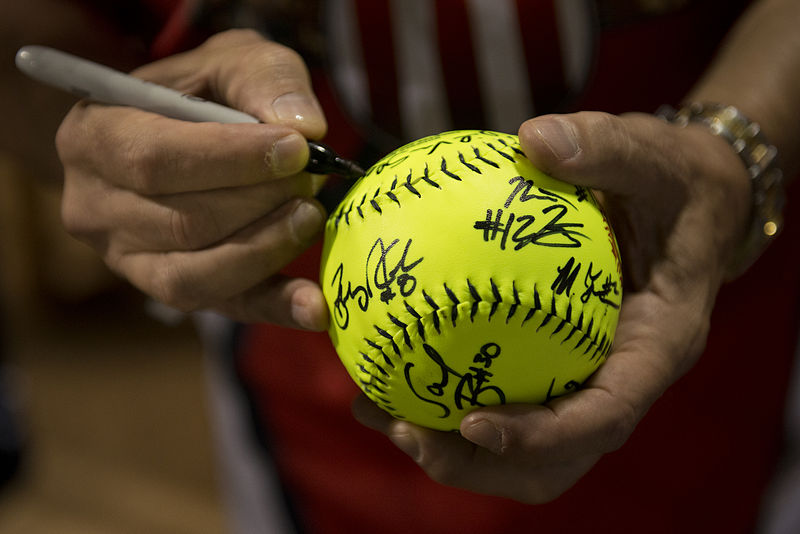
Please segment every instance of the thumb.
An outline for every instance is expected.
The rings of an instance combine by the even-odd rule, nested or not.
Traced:
[[[643,186],[648,186],[642,181],[656,179],[658,172],[641,173],[642,169],[655,170],[666,167],[661,164],[665,154],[671,153],[664,148],[670,139],[661,121],[644,114],[629,114],[623,118],[602,112],[582,112],[568,115],[547,115],[528,120],[520,127],[519,136],[522,149],[537,168],[554,177],[572,183],[619,194],[634,193]]]

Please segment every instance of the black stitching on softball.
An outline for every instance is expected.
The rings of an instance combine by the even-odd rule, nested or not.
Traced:
[[[417,332],[422,341],[425,342],[426,338],[424,326],[422,322],[422,317],[414,308],[409,305],[407,301],[403,301],[407,312],[413,316],[416,320]]]
[[[573,350],[577,350],[585,341],[589,340],[589,336],[584,333],[584,335],[582,336],[577,344],[573,349]],[[588,346],[591,347],[591,344]]]
[[[482,156],[478,148],[473,146],[474,147],[472,147],[476,157],[480,160],[496,168],[499,168],[499,165],[497,163]]]
[[[413,187],[412,182],[411,184],[412,172],[414,172],[410,170],[405,183],[402,185],[405,187],[411,192],[419,198],[421,198],[421,195],[417,189]]]
[[[382,374],[387,377],[390,377],[389,373],[379,365],[370,358],[364,353],[360,351],[360,354],[364,360],[375,368]]]
[[[495,314],[500,303],[502,303],[502,298],[496,285],[490,277],[490,283],[493,295],[495,300],[492,305],[489,315],[489,321],[492,317]]]
[[[452,172],[447,169],[447,165],[446,161],[444,157],[442,157],[441,169],[440,170],[446,175],[453,179],[458,181],[462,181],[462,180],[459,176]]]
[[[458,158],[461,163],[469,169],[474,172],[480,174],[482,174],[479,168],[478,167],[467,162],[464,156],[461,152],[458,152]]]
[[[410,169],[405,181],[400,183],[396,174],[385,195],[399,206],[402,204],[394,191],[401,185],[417,197],[421,199],[421,192],[413,182],[413,170]],[[366,193],[357,206],[353,202],[345,209],[341,209],[333,219],[334,227],[337,231],[343,218],[346,225],[351,225],[350,214],[354,209],[361,218],[366,218],[363,209],[367,201]],[[499,169],[499,164],[495,161],[484,156],[478,147],[470,145],[475,155],[475,159]],[[423,173],[418,179],[441,190],[441,185],[431,177],[429,167],[426,162]],[[440,169],[443,174],[457,181],[462,181],[461,177],[448,169],[446,159],[443,155]],[[478,174],[482,174],[480,168],[468,161],[462,153],[458,151],[458,159],[468,169]],[[496,153],[514,163],[514,157],[500,150],[491,143],[485,141],[483,144]],[[368,203],[377,213],[382,214],[382,209],[376,199],[380,192],[380,185]],[[497,141],[505,147],[511,149],[517,154],[524,156],[522,151],[509,144],[506,140],[498,138]]]
[[[526,315],[521,324],[521,326],[522,326],[534,316],[537,309],[535,308],[531,308]]]
[[[379,377],[371,374],[372,373],[366,373],[370,375],[371,379],[378,382],[383,385],[388,387],[388,384],[383,380]]]
[[[570,332],[561,342],[562,345],[566,343],[575,333],[580,331],[580,327],[578,326],[573,326],[572,330]]]
[[[537,332],[542,328],[547,325],[552,318],[553,317],[558,315],[556,308],[555,295],[553,295],[551,301],[551,312],[548,312],[542,322],[537,328]]]
[[[446,293],[453,304],[454,304],[451,308],[451,321],[453,326],[455,327],[458,316],[458,306],[460,302],[454,292],[444,283],[444,288]]]
[[[398,346],[391,335],[386,331],[382,329],[376,325],[373,325],[379,335],[389,340],[391,343],[392,348],[399,357],[400,355],[400,350]]]
[[[509,148],[517,154],[521,156],[525,155],[523,151],[515,146],[511,145],[508,144],[504,139],[500,138],[498,138],[498,142]]]
[[[552,319],[553,315],[549,313],[548,312],[545,316],[545,317],[538,327],[537,328],[537,332],[542,328],[548,324],[551,319]]]
[[[376,392],[380,394],[381,395],[387,395],[387,392],[383,390],[374,384],[370,383],[365,383],[364,385],[367,390],[367,392],[370,392],[377,396]],[[364,383],[364,381],[361,382]]]
[[[440,323],[438,315],[439,306],[423,289],[422,293],[423,297],[428,304],[432,309],[434,313],[432,314],[434,325],[435,330],[439,335],[441,332],[440,327]]]
[[[390,358],[384,352],[382,347],[373,341],[365,337],[364,336],[364,341],[366,341],[369,346],[379,351],[382,357],[386,364],[393,368],[394,368],[394,365]]]
[[[558,325],[550,335],[550,339],[551,338],[561,331],[565,325],[569,324],[566,320],[562,319]]]
[[[486,144],[489,148],[493,150],[499,155],[505,158],[511,162],[516,163],[514,157],[498,149],[493,145],[492,144],[487,142]]]
[[[471,309],[470,320],[474,322],[474,318],[477,313],[479,304],[483,300],[477,291],[477,290],[471,283],[469,279],[467,279],[467,284],[471,295],[473,299],[473,303]]]
[[[409,349],[414,350],[408,331],[408,324],[402,321],[396,317],[389,313],[387,313],[388,316],[392,323],[393,323],[401,329],[402,329],[404,337],[404,343]]]
[[[389,198],[400,206],[400,203],[398,199],[395,194],[391,191],[388,191],[386,194],[388,198]]]
[[[514,303],[510,306],[508,314],[506,318],[506,322],[507,324],[516,312],[521,303],[518,291],[515,286],[515,282],[512,282],[512,291],[514,299]]]
[[[421,178],[423,180],[430,185],[431,185],[437,188],[437,189],[441,189],[441,187],[436,181],[432,180],[429,176],[429,168],[427,162],[425,165],[424,172]]]

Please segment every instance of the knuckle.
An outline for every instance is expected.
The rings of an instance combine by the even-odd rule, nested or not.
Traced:
[[[255,30],[243,28],[236,28],[227,30],[216,34],[210,37],[205,41],[204,46],[215,48],[227,48],[227,47],[265,41],[262,35]]]
[[[420,466],[431,479],[446,486],[456,487],[460,486],[464,476],[462,467],[448,460],[446,456],[438,456],[425,455],[418,463]]]
[[[70,159],[71,151],[75,138],[76,133],[69,118],[71,114],[68,114],[67,118],[59,125],[55,135],[55,144],[57,153],[61,161],[65,162]]]
[[[91,210],[86,209],[85,203],[75,194],[75,189],[72,185],[72,174],[66,171],[65,175],[64,188],[61,201],[60,214],[62,225],[69,234],[76,237],[85,237],[91,230],[94,218],[90,216]]]
[[[622,447],[631,435],[639,419],[637,412],[629,403],[620,400],[614,415],[608,419],[603,430],[604,438],[604,452],[610,452],[615,451]]]
[[[169,263],[154,271],[153,288],[153,297],[157,300],[182,312],[191,312],[200,309],[202,301],[198,288],[198,284],[192,284],[184,270],[177,265]]]
[[[238,57],[238,61],[245,65],[259,65],[268,72],[273,85],[273,91],[276,95],[285,92],[295,91],[306,88],[303,84],[307,82],[309,76],[302,56],[294,50],[279,44],[270,42],[265,46],[257,46],[251,47]]]
[[[76,237],[84,234],[86,230],[86,220],[84,216],[85,210],[79,209],[71,202],[62,201],[61,212],[61,217],[62,225],[69,234]]]
[[[171,240],[179,250],[189,250],[197,248],[195,240],[191,238],[193,234],[191,230],[193,226],[191,220],[191,216],[184,212],[177,210],[171,210],[169,220],[169,225]]]
[[[616,166],[624,166],[634,159],[637,153],[637,146],[628,129],[625,120],[613,114],[600,112],[582,112],[577,115],[587,117],[581,124],[583,142],[589,146],[592,157],[591,163],[599,167],[611,165]]]
[[[177,209],[171,209],[169,219],[169,230],[171,240],[179,250],[199,250],[224,237],[222,228],[212,210],[207,205],[199,205],[187,210]]]
[[[72,147],[77,146],[76,139],[81,133],[80,122],[76,117],[84,106],[82,102],[73,106],[61,122],[55,134],[55,144],[58,154],[62,159],[72,152]]]
[[[123,150],[123,163],[128,170],[130,178],[130,187],[136,191],[145,195],[153,195],[159,192],[157,176],[161,165],[160,158],[161,154],[157,143],[135,135],[128,141]]]

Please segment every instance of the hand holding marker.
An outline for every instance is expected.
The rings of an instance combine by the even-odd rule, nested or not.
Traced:
[[[16,66],[31,78],[81,97],[107,104],[128,106],[160,114],[171,118],[193,122],[254,123],[260,122],[257,118],[237,110],[190,95],[185,95],[171,89],[131,76],[110,68],[51,48],[40,46],[25,46],[16,53]],[[365,173],[356,163],[342,158],[326,146],[309,140],[309,160],[305,171],[316,174],[336,174],[349,178],[357,178]]]

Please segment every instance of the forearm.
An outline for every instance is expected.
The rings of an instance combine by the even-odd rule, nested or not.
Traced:
[[[687,97],[686,101],[716,102],[733,105],[749,118],[759,123],[766,136],[778,149],[785,174],[789,179],[800,170],[800,155],[798,149],[800,133],[800,33],[797,29],[800,18],[800,3],[796,0],[761,0],[754,3],[742,16],[723,44],[719,54],[705,75]]]

